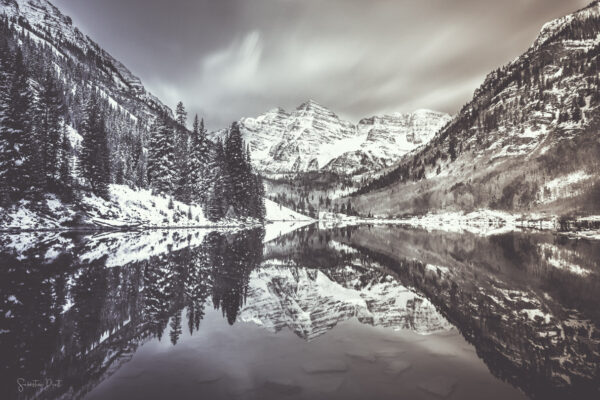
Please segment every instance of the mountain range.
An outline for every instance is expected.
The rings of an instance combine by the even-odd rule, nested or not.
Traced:
[[[379,170],[393,164],[402,156],[427,143],[452,118],[447,114],[426,110],[419,110],[413,113],[375,116],[363,119],[357,125],[342,119],[332,111],[310,99],[290,113],[279,107],[254,118],[243,118],[238,122],[244,138],[251,151],[256,168],[267,175],[289,174],[324,171],[344,175],[352,175]],[[213,140],[224,137],[225,129],[211,134]]]
[[[364,118],[356,125],[340,119],[335,113],[313,101],[306,102],[291,113],[279,108],[255,118],[243,118],[238,122],[251,151],[256,168],[268,176],[292,176],[296,173],[312,173],[310,180],[302,179],[281,189],[281,183],[271,184],[270,191],[291,193],[293,199],[288,206],[310,204],[310,209],[320,209],[324,205],[313,197],[339,199],[330,207],[335,209],[350,202],[357,214],[385,217],[447,211],[470,211],[484,208],[499,209],[515,212],[541,212],[553,215],[592,214],[600,211],[600,144],[597,133],[598,127],[600,52],[600,6],[597,0],[587,7],[544,25],[538,37],[522,56],[490,73],[469,102],[454,117],[431,111]],[[356,177],[349,182],[327,181],[326,187],[314,188],[321,179],[313,173],[331,173]]]

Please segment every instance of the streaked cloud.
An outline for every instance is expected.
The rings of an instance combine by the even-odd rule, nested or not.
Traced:
[[[534,40],[543,23],[584,6],[587,0],[395,0],[170,0],[55,0],[87,33],[140,76],[148,88],[170,105],[182,99],[191,113],[198,113],[205,117],[210,128],[218,128],[244,116],[253,116],[277,106],[291,109],[310,97],[353,121],[378,113],[429,108],[454,113],[467,101],[488,72],[520,55]]]

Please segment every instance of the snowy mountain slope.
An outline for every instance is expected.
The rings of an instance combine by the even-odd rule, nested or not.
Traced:
[[[497,208],[511,210],[541,210],[556,214],[570,212],[596,212],[600,206],[600,177],[597,172],[600,154],[597,132],[600,125],[600,103],[598,74],[600,70],[600,4],[596,1],[584,9],[546,24],[534,43],[521,57],[489,74],[472,99],[447,126],[438,133],[427,145],[402,159],[393,170],[363,187],[353,201],[359,211],[391,215],[425,213],[433,209],[444,209],[469,211],[480,208]],[[560,199],[548,188],[573,174],[585,176],[586,180],[559,192]]]
[[[121,107],[137,117],[151,117],[160,111],[171,112],[160,100],[145,89],[140,79],[91,39],[74,26],[70,17],[63,15],[57,7],[47,0],[0,0],[0,13],[16,19],[21,29],[27,31],[32,39],[37,42],[43,42],[52,47],[54,51],[59,57],[68,59],[82,64],[85,57],[95,58],[99,75],[90,78],[88,83],[104,91],[104,96],[109,98],[115,107]]]
[[[438,131],[451,120],[450,116],[443,113],[427,110],[418,110],[413,113],[406,114],[396,113],[391,115],[375,116],[361,120],[357,127],[359,136],[364,139],[355,150],[346,152],[340,156],[332,160],[326,165],[325,169],[333,171],[340,171],[352,174],[360,170],[367,171],[379,170],[387,167],[404,155],[429,142]]]
[[[8,29],[3,32],[12,47],[19,49],[24,56],[24,60],[27,65],[32,93],[36,98],[39,89],[44,87],[48,72],[61,94],[62,109],[56,113],[67,131],[70,141],[69,151],[73,160],[80,158],[81,130],[87,104],[93,93],[98,98],[108,134],[108,148],[111,167],[111,182],[124,183],[133,187],[147,187],[148,146],[151,126],[160,115],[172,116],[172,111],[144,88],[139,78],[132,74],[126,67],[73,25],[71,19],[63,14],[47,0],[0,0],[0,15],[8,20]],[[73,162],[71,170],[75,182],[82,184],[80,171]]]
[[[209,220],[227,219],[224,214],[241,216],[237,221],[228,220],[223,222],[246,224],[250,212],[247,203],[263,196],[248,163],[240,163],[236,173],[229,170],[227,176],[214,163],[210,172],[208,166],[216,156],[212,146],[204,138],[203,125],[197,121],[195,135],[185,127],[185,106],[178,106],[179,121],[175,121],[171,110],[146,91],[140,80],[123,65],[72,25],[72,21],[46,0],[0,0],[0,42],[5,44],[1,56],[15,61],[1,63],[0,74],[9,78],[8,86],[22,85],[9,96],[2,96],[1,109],[15,109],[0,125],[0,147],[16,149],[0,167],[3,179],[0,212],[0,229],[18,229],[114,226],[202,226]],[[207,190],[208,180],[215,186],[228,179],[226,187],[232,190],[244,185],[245,194]],[[243,152],[241,140],[228,148],[220,163],[234,151]],[[10,120],[29,120],[15,132]],[[263,219],[262,209],[254,207],[252,217]],[[35,145],[10,145],[17,140]],[[38,199],[39,207],[25,200]],[[164,193],[166,197],[161,199],[151,193]],[[220,204],[214,207],[206,206],[209,201]],[[201,203],[208,215],[204,219],[202,207],[196,205]],[[107,200],[95,199],[91,192]],[[167,141],[157,140],[163,134]],[[245,181],[235,178],[244,175]]]
[[[394,162],[402,155],[427,142],[451,118],[445,114],[422,110],[409,114],[398,114],[374,117],[362,120],[357,126],[341,119],[333,112],[314,101],[309,100],[290,113],[280,108],[275,109],[255,118],[244,118],[238,122],[246,142],[250,147],[255,165],[260,171],[269,174],[320,171],[329,171],[341,174],[353,174],[360,170],[379,169]],[[223,138],[225,131],[211,133],[212,139]]]

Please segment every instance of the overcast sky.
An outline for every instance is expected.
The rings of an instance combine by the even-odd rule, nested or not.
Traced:
[[[172,108],[181,99],[191,114],[197,113],[205,118],[210,128],[220,128],[244,116],[256,116],[279,105],[289,110],[310,98],[330,108],[343,117],[355,122],[364,117],[387,112],[405,112],[426,108],[454,113],[469,100],[488,72],[515,58],[530,46],[544,23],[585,6],[589,0],[51,0],[86,33],[141,78],[146,87]]]

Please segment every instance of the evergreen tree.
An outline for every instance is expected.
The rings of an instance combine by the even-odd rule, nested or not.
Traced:
[[[190,148],[188,159],[188,164],[186,174],[188,177],[188,183],[189,201],[201,204],[204,204],[206,200],[208,187],[207,170],[209,159],[207,138],[203,120],[199,121],[197,114],[194,120]]]
[[[182,333],[181,312],[181,310],[177,310],[175,314],[172,318],[170,324],[170,332],[169,334],[172,345],[176,345]]]
[[[214,146],[213,155],[209,167],[210,174],[208,182],[208,192],[206,201],[204,205],[204,213],[207,218],[212,221],[217,221],[225,217],[228,208],[228,204],[226,196],[227,188],[226,168],[225,163],[225,157],[222,143],[218,140]]]
[[[25,197],[35,200],[39,200],[43,191],[43,180],[38,141],[33,130],[32,113],[32,95],[28,83],[29,75],[24,62],[22,52],[17,48],[12,67],[12,75],[9,81],[8,101],[4,113],[2,127],[2,134],[4,146],[5,168],[5,181],[9,191],[11,200],[16,201]]]
[[[176,123],[174,148],[175,156],[176,181],[174,187],[174,193],[177,199],[184,202],[189,203],[191,199],[190,187],[190,181],[188,173],[189,161],[189,134],[186,126],[187,122],[187,113],[182,102],[178,102],[176,109]]]
[[[253,183],[252,187],[251,196],[249,200],[250,208],[249,206],[250,211],[249,216],[256,218],[263,221],[266,215],[266,210],[264,198],[265,198],[264,183],[260,175],[253,175]]]
[[[245,178],[248,185],[246,196],[246,200],[248,204],[248,210],[247,215],[251,217],[263,220],[266,215],[266,210],[264,200],[265,194],[264,187],[264,183],[261,176],[253,173],[251,165],[251,157],[250,148],[247,146],[246,154],[245,173],[246,177]]]
[[[176,120],[178,124],[179,125],[185,128],[187,123],[187,113],[184,106],[182,102],[179,102],[176,107]]]
[[[226,195],[234,212],[238,216],[248,215],[248,202],[249,176],[249,166],[247,163],[247,158],[245,154],[243,141],[238,123],[233,123],[226,138],[225,149],[226,172],[229,185],[227,187]]]
[[[157,192],[169,195],[173,193],[174,153],[174,143],[173,132],[169,125],[168,117],[166,114],[159,118],[155,121],[151,129],[149,147],[148,172],[148,180],[151,187]]]
[[[455,161],[457,157],[457,148],[456,150],[457,144],[457,140],[456,136],[452,136],[449,141],[449,154],[452,161]]]
[[[46,183],[49,190],[56,191],[58,184],[59,174],[59,170],[62,163],[63,151],[61,147],[63,132],[60,119],[63,111],[63,104],[60,91],[59,91],[52,73],[48,70],[43,81],[38,104],[39,125],[38,128],[41,148],[43,167]]]
[[[64,200],[69,201],[73,201],[73,184],[71,162],[71,152],[70,143],[64,128],[63,128],[59,153],[60,166],[59,169],[59,193]]]
[[[97,97],[95,93],[91,93],[84,110],[84,118],[81,125],[80,132],[83,137],[81,156],[81,171],[83,176],[88,182],[93,192],[97,195],[104,198],[108,198],[108,185],[110,182],[110,169],[108,143],[108,139],[105,124],[105,120]]]

